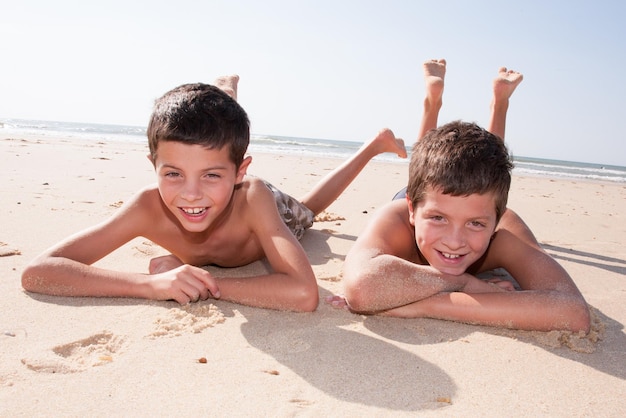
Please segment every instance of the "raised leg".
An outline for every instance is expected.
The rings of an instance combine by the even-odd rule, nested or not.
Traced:
[[[388,129],[383,129],[371,140],[363,144],[355,154],[327,175],[308,193],[299,200],[317,215],[324,210],[338,198],[339,196],[356,177],[372,158],[382,153],[389,152],[396,153],[399,157],[403,158],[407,157],[404,141],[396,138],[392,131]]]
[[[523,79],[523,75],[516,71],[501,67],[496,77],[493,82],[493,98],[491,104],[491,116],[488,130],[492,133],[498,136],[504,140],[506,119],[509,103],[509,99],[517,87]]]
[[[424,62],[423,67],[426,95],[424,102],[423,116],[421,120],[421,125],[418,134],[418,140],[424,136],[426,132],[437,127],[438,115],[442,105],[442,98],[444,87],[444,81],[446,69],[446,63],[445,59],[435,59]]]

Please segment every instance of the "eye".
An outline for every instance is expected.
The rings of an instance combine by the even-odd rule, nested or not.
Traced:
[[[180,173],[176,172],[166,172],[164,175],[164,177],[173,178],[180,177]]]
[[[476,229],[481,229],[486,227],[486,225],[484,222],[478,221],[472,221],[468,224],[472,227]]]
[[[222,176],[216,173],[208,173],[204,176],[207,177],[207,178],[212,180],[216,179],[220,179],[221,177]]]

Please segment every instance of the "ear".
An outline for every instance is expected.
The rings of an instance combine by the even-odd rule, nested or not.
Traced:
[[[153,157],[152,158],[152,154],[148,153],[150,154],[147,154],[146,156],[155,168],[156,164],[155,166],[155,161]]]
[[[236,183],[237,184],[242,182],[243,181],[243,177],[247,174],[247,170],[252,161],[252,156],[247,156],[249,157],[244,158],[237,172]]]
[[[414,210],[413,205],[409,197],[407,196],[405,197],[408,208],[409,214],[409,221],[412,226],[415,226],[414,215]]]

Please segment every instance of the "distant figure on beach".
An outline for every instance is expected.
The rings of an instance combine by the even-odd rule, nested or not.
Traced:
[[[252,159],[246,155],[250,137],[248,116],[236,100],[239,76],[219,77],[214,86],[205,84],[186,84],[173,89],[156,101],[147,131],[151,160],[156,172],[157,184],[140,190],[109,219],[62,241],[35,258],[22,273],[22,285],[27,291],[67,296],[133,297],[160,300],[175,300],[181,304],[214,298],[257,307],[297,311],[314,311],[318,305],[318,289],[312,267],[298,240],[312,224],[315,216],[332,204],[372,158],[388,151],[406,157],[404,143],[387,130],[383,130],[346,161],[323,178],[308,194],[297,200],[281,192],[264,180],[246,175]],[[148,274],[105,270],[91,265],[131,240],[141,235],[172,253],[151,260]],[[271,273],[254,277],[217,277],[199,266],[214,265],[231,268],[246,265],[265,257],[271,266]]]
[[[587,304],[568,273],[542,249],[529,228],[516,213],[506,207],[511,179],[512,162],[504,141],[506,116],[511,95],[522,80],[522,74],[501,67],[494,81],[490,123],[488,131],[472,123],[452,122],[437,128],[437,120],[442,101],[446,60],[429,60],[424,65],[426,92],[423,117],[418,139],[413,149],[406,193],[378,210],[347,255],[343,270],[345,298],[336,295],[327,299],[335,306],[346,306],[354,312],[402,317],[424,317],[527,330],[568,330],[589,332],[590,316]],[[517,291],[511,282],[494,277],[486,280],[478,279],[474,274],[504,268],[521,287]]]

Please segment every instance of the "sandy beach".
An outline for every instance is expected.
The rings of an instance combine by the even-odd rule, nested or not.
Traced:
[[[406,165],[372,162],[302,240],[318,280],[321,301],[316,313],[300,314],[265,310],[214,300],[183,306],[176,303],[116,298],[68,298],[25,293],[20,284],[21,271],[32,258],[61,239],[109,216],[139,188],[156,180],[144,144],[100,143],[41,137],[0,137],[1,180],[0,185],[0,306],[0,416],[312,416],[472,416],[626,417],[626,211],[626,185],[515,176],[508,204],[530,225],[540,243],[567,269],[591,307],[594,321],[591,334],[525,332],[426,319],[398,319],[357,315],[326,305],[323,297],[342,292],[340,272],[345,255],[372,214],[406,184]],[[340,162],[306,157],[254,154],[250,173],[264,178],[297,198]],[[145,239],[136,239],[96,264],[109,268],[146,272],[149,260],[165,251]],[[239,269],[223,269],[223,274],[242,275],[267,268],[261,261]]]

